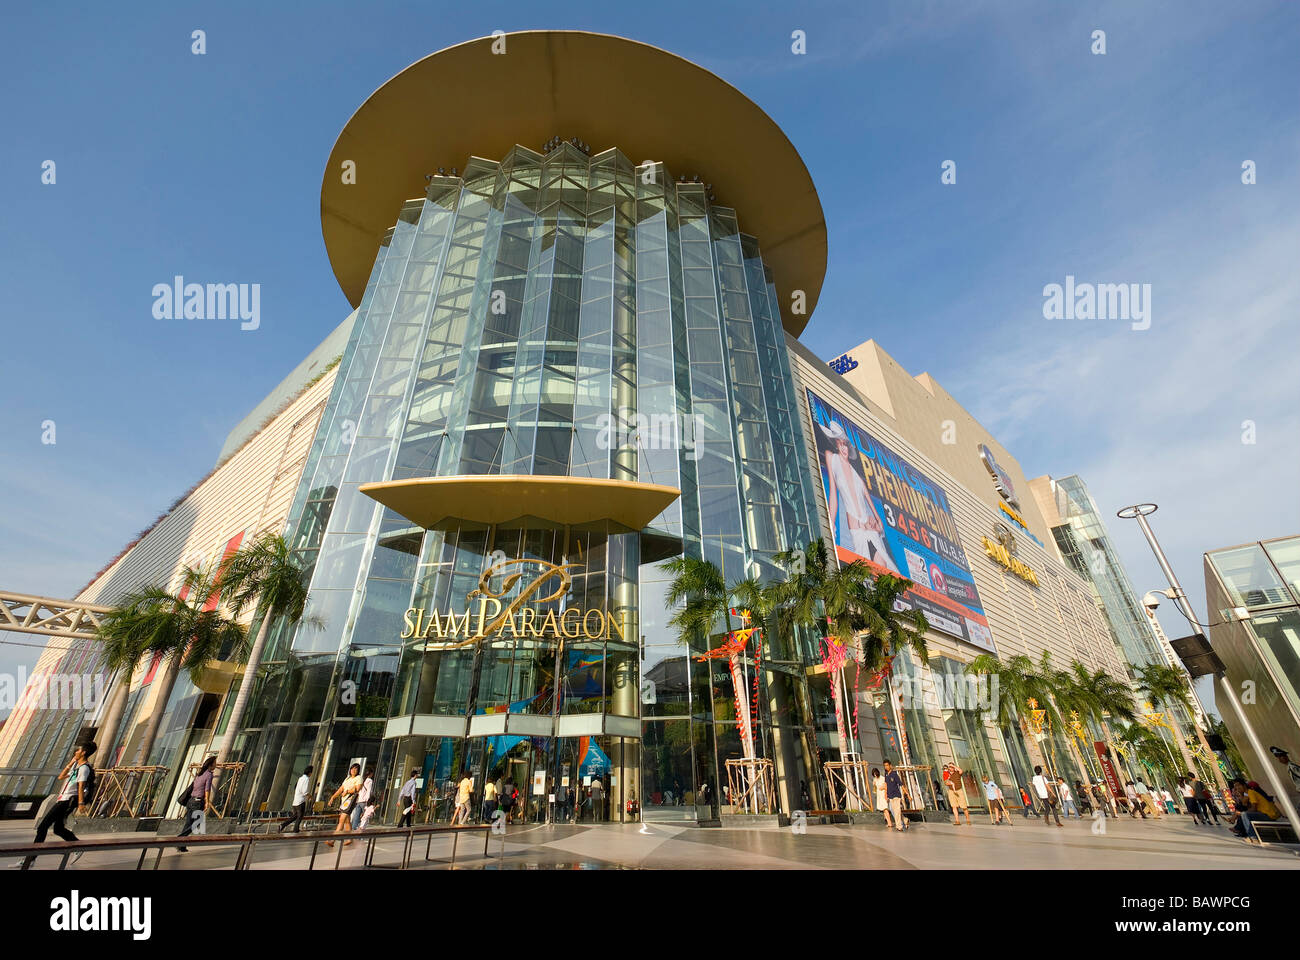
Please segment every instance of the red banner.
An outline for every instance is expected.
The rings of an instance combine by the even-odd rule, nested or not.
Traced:
[[[1109,749],[1104,741],[1095,741],[1094,746],[1104,773],[1108,786],[1113,796],[1118,797],[1124,796],[1124,792],[1121,786],[1113,765],[1109,756]]]

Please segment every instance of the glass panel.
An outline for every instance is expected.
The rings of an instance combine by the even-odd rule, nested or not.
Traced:
[[[1210,559],[1222,578],[1234,603],[1245,606],[1261,606],[1273,604],[1291,602],[1288,592],[1269,562],[1259,543],[1244,547],[1231,549],[1210,554]]]
[[[1300,602],[1300,538],[1265,543],[1264,547],[1295,595],[1297,602]]]

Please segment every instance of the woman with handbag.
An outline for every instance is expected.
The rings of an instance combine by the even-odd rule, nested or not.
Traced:
[[[360,763],[352,763],[349,770],[349,775],[327,801],[327,806],[336,799],[340,797],[339,817],[335,833],[348,833],[351,829],[351,811],[363,784]],[[333,847],[334,841],[326,841],[326,846]],[[352,841],[346,840],[344,846],[350,845]]]
[[[212,787],[216,758],[214,754],[206,759],[189,787],[177,797],[177,803],[184,803],[186,810],[185,823],[178,836],[187,836],[193,833],[195,825],[204,823],[207,800]],[[188,848],[180,845],[178,852],[187,852]],[[206,832],[201,827],[199,833]]]

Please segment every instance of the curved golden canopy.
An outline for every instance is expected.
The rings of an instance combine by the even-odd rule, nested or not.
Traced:
[[[426,174],[463,167],[471,155],[500,160],[516,143],[538,149],[553,136],[580,138],[597,151],[616,146],[634,162],[663,161],[672,176],[696,176],[712,184],[718,203],[735,209],[742,231],[756,237],[775,279],[785,330],[798,336],[812,314],[824,278],[827,253],[826,227],[817,192],[802,159],[776,123],[739,91],[705,69],[656,47],[619,37],[576,31],[528,31],[504,35],[505,53],[493,53],[493,36],[462,43],[421,59],[381,86],[353,115],[335,143],[324,174],[321,193],[322,230],[330,262],[343,291],[354,307],[360,302],[382,235],[396,222],[403,201],[424,195]],[[791,314],[792,293],[804,291],[805,313]],[[343,183],[346,161],[355,163],[355,183]]]
[[[680,496],[678,488],[632,481],[550,475],[459,475],[367,483],[360,485],[360,491],[426,530],[457,521],[503,524],[531,516],[562,525],[579,525],[608,520],[631,530],[640,530]]]

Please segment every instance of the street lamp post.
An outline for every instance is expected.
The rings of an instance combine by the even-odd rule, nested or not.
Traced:
[[[1289,796],[1287,787],[1281,781],[1274,764],[1267,762],[1268,753],[1249,720],[1220,662],[1220,668],[1214,672],[1219,688],[1235,712],[1259,762],[1263,765],[1264,774],[1296,835],[1300,838],[1300,818]],[[1158,509],[1154,503],[1142,503],[1123,508],[1116,513],[1122,519],[1136,519],[1170,585],[1171,599],[1177,604],[1195,632],[1210,647],[1209,637],[1205,633],[1151,527],[1146,517]]]

